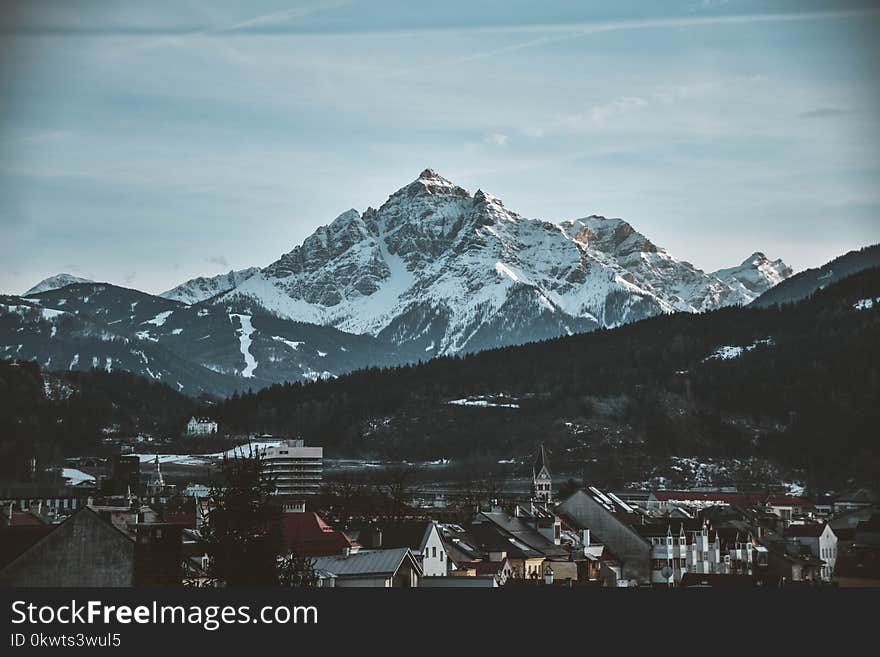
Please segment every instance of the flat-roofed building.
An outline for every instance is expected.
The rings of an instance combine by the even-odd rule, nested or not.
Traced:
[[[322,482],[323,458],[323,447],[307,447],[301,439],[283,441],[277,444],[265,446],[260,451],[263,477],[273,480],[277,494],[296,497],[318,493]]]

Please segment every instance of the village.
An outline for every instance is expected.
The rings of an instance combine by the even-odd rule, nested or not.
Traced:
[[[795,588],[880,586],[880,509],[876,492],[862,487],[834,496],[810,497],[779,493],[702,488],[687,490],[602,490],[590,484],[554,479],[550,453],[539,443],[532,460],[530,491],[512,492],[492,481],[480,488],[447,493],[408,487],[405,471],[390,472],[385,486],[324,482],[324,448],[306,445],[302,439],[286,439],[252,446],[252,455],[259,458],[260,479],[271,487],[272,522],[284,554],[305,565],[309,577],[298,579],[299,585],[324,588],[366,587],[431,588],[563,587],[568,588]],[[133,453],[114,454],[109,476],[72,478],[65,487],[22,486],[0,490],[0,586],[134,587],[226,586],[213,568],[205,533],[215,507],[216,485],[193,482],[184,487],[166,481],[158,454],[151,462]],[[193,417],[186,430],[193,435],[216,433],[216,423]],[[233,458],[249,458],[243,450]]]

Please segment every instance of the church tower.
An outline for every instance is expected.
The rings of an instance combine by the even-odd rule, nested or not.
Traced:
[[[548,505],[552,503],[553,494],[552,489],[552,477],[549,468],[548,458],[543,442],[539,447],[533,467],[533,498],[536,502]]]

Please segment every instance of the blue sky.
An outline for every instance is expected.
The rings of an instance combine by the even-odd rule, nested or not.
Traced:
[[[872,2],[769,0],[619,0],[613,3],[492,1],[448,2],[317,0],[310,2],[36,2],[0,10],[0,291],[18,292],[59,270],[157,293],[191,277],[269,263],[346,209],[376,206],[428,166],[472,191],[485,188],[523,215],[559,221],[595,213],[622,217],[674,255],[709,270],[737,263],[757,249],[799,268],[818,265],[849,249],[880,241],[880,98],[877,73],[879,13]]]

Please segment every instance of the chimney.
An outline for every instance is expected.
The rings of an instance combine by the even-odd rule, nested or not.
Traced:
[[[371,536],[371,543],[373,548],[378,549],[382,547],[382,530],[379,528],[373,528]]]
[[[590,544],[590,530],[587,528],[582,530],[582,540],[584,547],[588,547]]]

